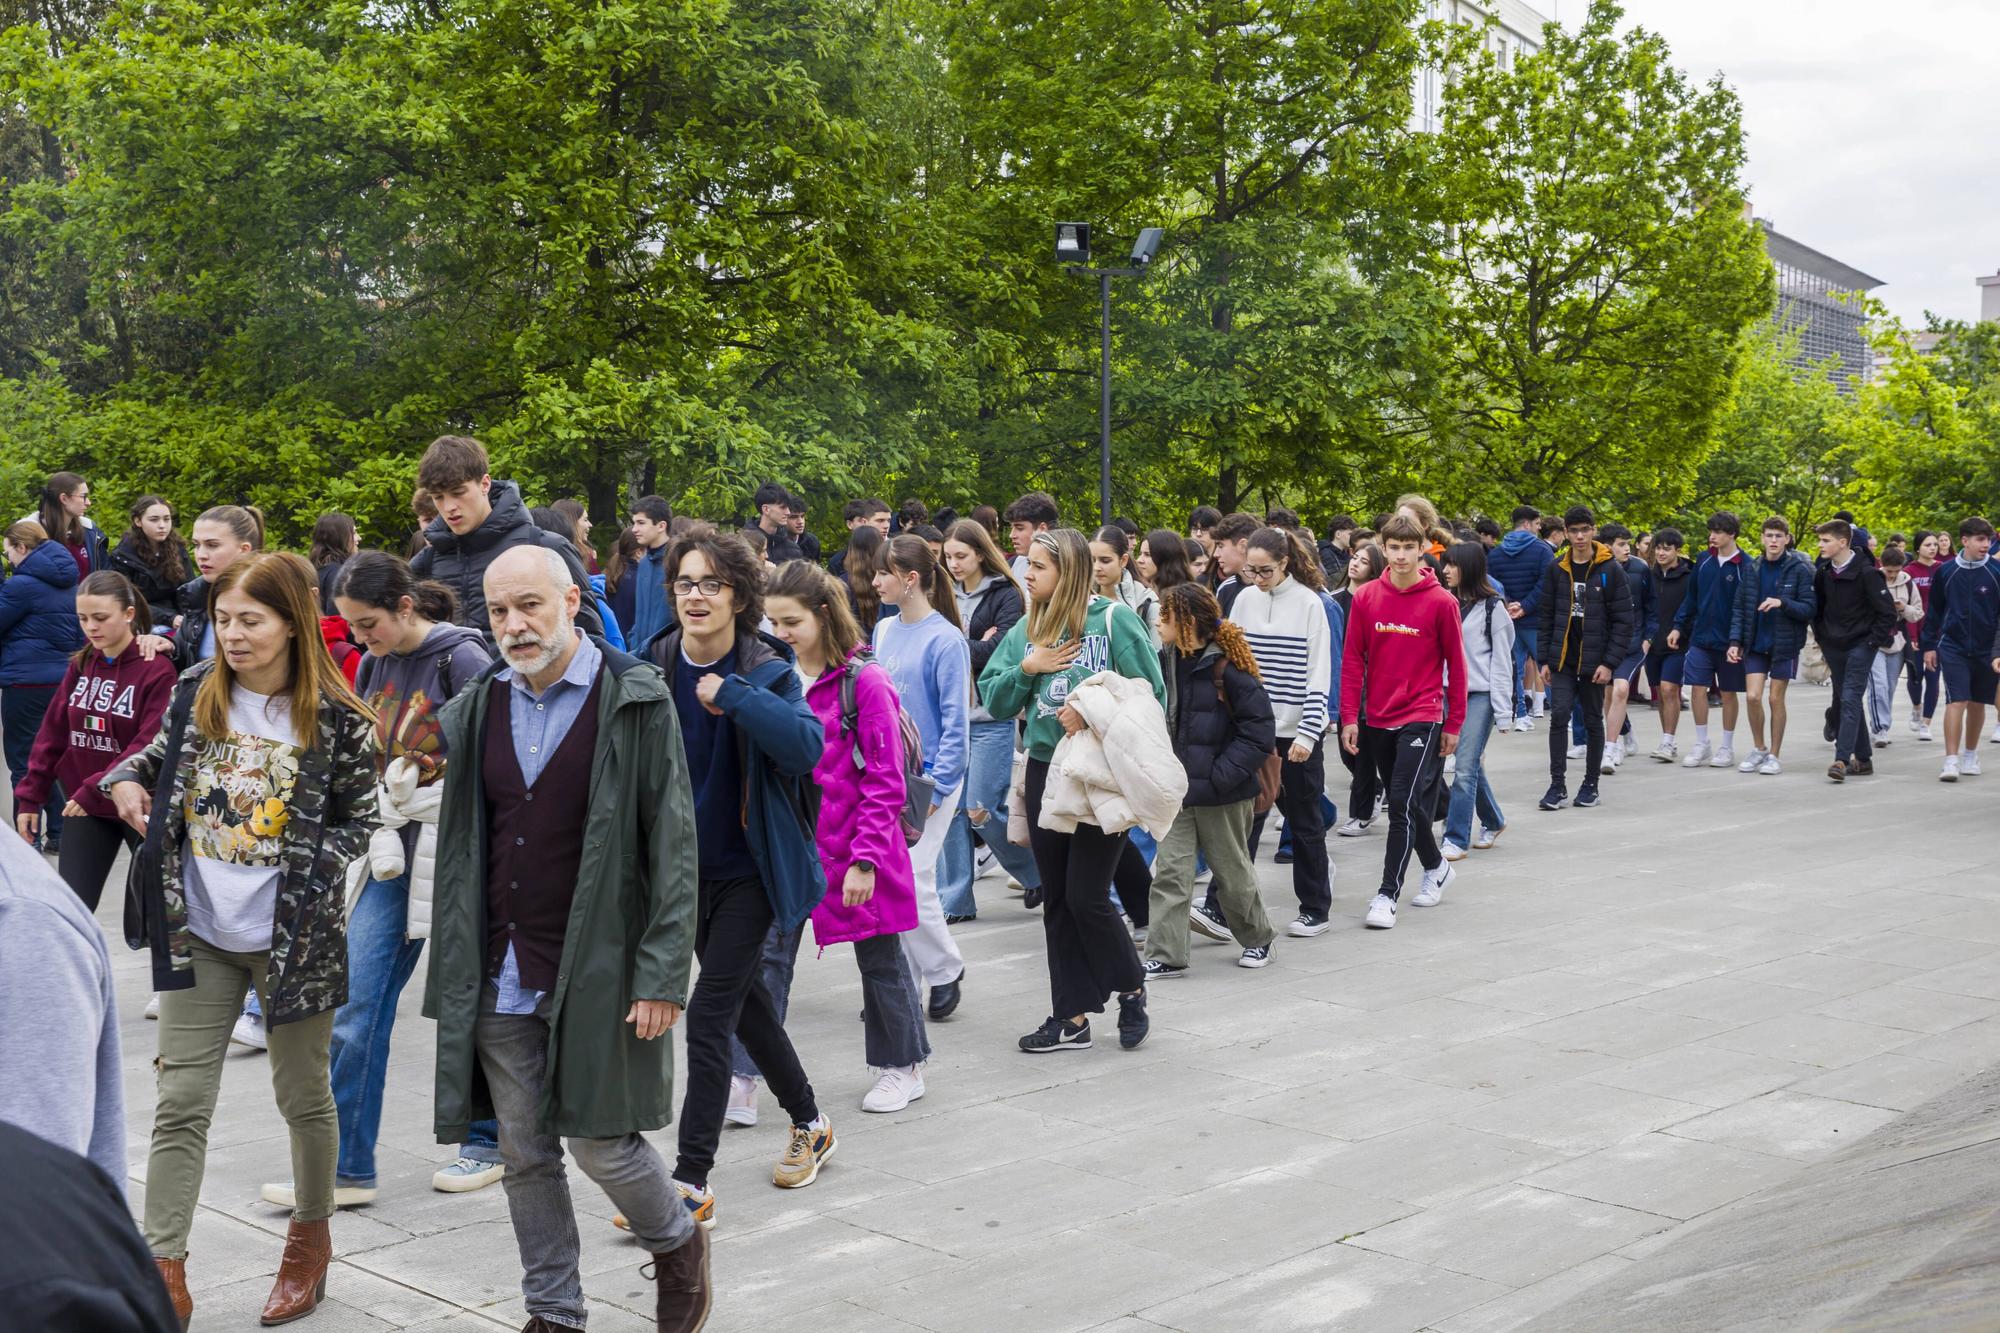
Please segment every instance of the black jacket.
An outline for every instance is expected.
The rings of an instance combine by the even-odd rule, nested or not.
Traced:
[[[181,622],[174,634],[174,660],[177,668],[184,670],[198,662],[200,648],[210,621],[209,600],[210,582],[197,575],[180,586],[169,603],[167,612],[157,613],[163,620],[178,614]]]
[[[0,1123],[0,1172],[8,1182],[0,1200],[0,1326],[40,1333],[175,1333],[180,1328],[149,1252],[132,1220],[121,1187],[88,1160],[12,1124]]]
[[[1649,572],[1653,594],[1651,620],[1638,631],[1641,637],[1651,639],[1654,653],[1669,653],[1666,643],[1667,636],[1674,628],[1682,603],[1691,590],[1692,563],[1682,557],[1670,570],[1662,570],[1656,563],[1650,567]]]
[[[557,552],[568,566],[575,585],[583,592],[575,623],[586,632],[601,637],[605,631],[591,595],[587,572],[571,540],[535,526],[514,482],[493,481],[489,490],[490,514],[476,529],[461,538],[439,518],[427,525],[424,534],[429,545],[410,561],[416,576],[444,582],[457,595],[457,623],[492,638],[483,589],[483,577],[488,567],[504,551],[521,545],[533,545]]]
[[[966,626],[966,633],[969,643],[972,673],[975,681],[1007,632],[1025,613],[1020,589],[1009,578],[993,576]],[[990,628],[999,632],[989,639],[985,637]]]
[[[126,576],[146,600],[158,623],[167,623],[176,612],[179,584],[168,580],[142,558],[137,542],[129,534],[109,557],[109,568]],[[180,547],[182,557],[180,567],[184,570],[192,570],[184,545],[175,537],[174,544]]]
[[[1562,671],[1571,634],[1581,634],[1579,672],[1587,679],[1600,665],[1616,669],[1634,642],[1635,608],[1625,572],[1605,543],[1593,543],[1591,560],[1581,584],[1585,592],[1582,618],[1571,615],[1575,584],[1569,549],[1563,549],[1545,573],[1538,611],[1538,662]]]
[[[1818,610],[1813,621],[1814,636],[1824,651],[1845,651],[1865,643],[1878,650],[1886,650],[1894,639],[1899,618],[1879,567],[1869,562],[1857,551],[1844,570],[1835,571],[1827,560],[1817,562],[1813,586]]]
[[[1226,805],[1254,798],[1258,793],[1258,774],[1266,756],[1274,751],[1277,740],[1273,708],[1260,680],[1229,662],[1213,641],[1191,658],[1170,646],[1161,651],[1162,671],[1167,691],[1167,711],[1173,747],[1189,777],[1184,806],[1207,807]],[[1214,670],[1222,668],[1222,695],[1218,697]]]

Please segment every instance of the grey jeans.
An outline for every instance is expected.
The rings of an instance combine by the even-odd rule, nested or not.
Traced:
[[[493,1011],[495,992],[488,986],[475,1031],[475,1048],[490,1090],[499,1126],[499,1148],[507,1169],[502,1179],[524,1272],[522,1286],[527,1314],[579,1329],[585,1326],[585,1304],[579,1276],[579,1234],[563,1160],[564,1141],[539,1129],[537,1111],[546,1080],[550,999],[545,995],[533,1014],[509,1015]],[[600,1186],[629,1221],[632,1234],[644,1250],[657,1254],[676,1250],[693,1235],[693,1222],[670,1181],[664,1160],[641,1135],[633,1133],[610,1139],[568,1138],[567,1147],[587,1176]]]

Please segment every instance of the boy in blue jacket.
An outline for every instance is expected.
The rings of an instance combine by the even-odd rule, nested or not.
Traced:
[[[1674,629],[1668,635],[1668,649],[1685,652],[1683,679],[1692,696],[1695,743],[1682,763],[1686,767],[1731,767],[1734,763],[1733,734],[1738,712],[1738,697],[1746,687],[1744,666],[1728,659],[1730,622],[1747,560],[1737,543],[1741,521],[1730,511],[1717,511],[1706,522],[1712,550],[1698,562],[1689,591],[1678,612]],[[1712,688],[1721,692],[1723,733],[1719,748],[1711,749],[1708,727],[1710,708],[1706,693]]]
[[[1984,723],[1985,706],[1995,701],[1996,687],[2000,687],[2000,645],[1995,642],[2000,629],[2000,564],[1989,556],[1996,530],[1987,519],[1975,516],[1965,519],[1959,526],[1961,550],[1958,556],[1939,565],[1932,578],[1929,613],[1923,623],[1924,669],[1940,671],[1946,699],[1944,733],[1946,752],[1941,780],[1954,783],[1960,775],[1977,775],[1980,771],[1977,747]]]
[[[1792,535],[1784,518],[1773,515],[1763,523],[1761,534],[1762,556],[1750,559],[1738,587],[1730,623],[1728,661],[1741,664],[1745,670],[1749,720],[1753,741],[1752,753],[1739,767],[1741,772],[1775,775],[1783,770],[1779,756],[1787,724],[1786,691],[1795,677],[1808,626],[1818,608],[1814,591],[1815,567],[1790,548]],[[1768,687],[1770,703],[1770,737],[1766,748],[1764,697]]]
[[[1513,699],[1516,731],[1531,731],[1529,693],[1535,693],[1533,716],[1540,716],[1544,710],[1540,693],[1532,688],[1539,678],[1534,668],[1537,643],[1537,615],[1543,577],[1555,558],[1555,549],[1539,537],[1540,512],[1530,504],[1517,506],[1509,517],[1514,529],[1489,551],[1488,574],[1501,589],[1509,614],[1515,621]],[[1523,690],[1524,679],[1530,682],[1530,689]]]

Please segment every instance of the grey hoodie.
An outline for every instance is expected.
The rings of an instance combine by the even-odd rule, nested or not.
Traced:
[[[410,754],[433,772],[423,780],[424,786],[441,780],[444,762],[444,737],[438,714],[444,704],[493,661],[481,632],[458,625],[438,623],[412,653],[366,654],[356,676],[356,689],[377,714],[378,763],[383,767],[396,758]],[[402,827],[406,858],[413,856],[419,827],[413,822]]]

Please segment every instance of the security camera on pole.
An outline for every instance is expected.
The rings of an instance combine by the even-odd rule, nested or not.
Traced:
[[[1111,282],[1114,277],[1143,277],[1148,271],[1164,236],[1162,227],[1143,228],[1135,242],[1126,268],[1089,268],[1091,228],[1089,223],[1066,222],[1056,224],[1056,259],[1071,273],[1099,278],[1101,305],[1100,401],[1100,522],[1109,525],[1112,515],[1111,475]]]

